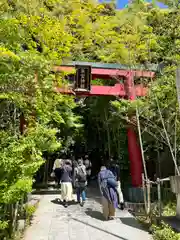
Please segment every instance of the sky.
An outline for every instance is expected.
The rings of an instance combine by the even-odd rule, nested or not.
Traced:
[[[128,4],[128,0],[117,0],[117,8],[121,9],[125,7],[124,6]],[[161,3],[157,3],[157,5],[161,8],[165,8],[165,6]],[[106,0],[99,0],[99,2],[109,2]],[[149,0],[146,2],[151,2]]]

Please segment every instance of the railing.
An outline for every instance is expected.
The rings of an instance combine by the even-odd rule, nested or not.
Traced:
[[[127,201],[127,206],[130,210],[136,214],[141,215],[145,215],[143,214],[149,215],[154,211],[156,211],[157,215],[161,218],[162,213],[162,209],[165,204],[169,202],[175,202],[176,200],[176,194],[172,192],[171,188],[163,186],[165,183],[170,181],[170,178],[165,178],[163,179],[157,179],[157,181],[152,181],[143,179],[144,182],[143,187],[139,188],[129,188],[129,193],[126,192],[125,196]]]

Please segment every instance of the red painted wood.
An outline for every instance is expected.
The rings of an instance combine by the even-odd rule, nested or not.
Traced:
[[[138,187],[142,186],[142,174],[143,170],[142,165],[142,157],[138,139],[134,130],[132,127],[129,127],[127,134],[128,136],[128,149],[130,164],[130,168],[132,184],[134,187]],[[133,72],[129,73],[125,81],[125,89],[129,100],[133,101],[136,99],[136,95],[134,91],[134,85],[133,80],[134,82]]]
[[[130,169],[132,186],[135,187],[141,187],[142,185],[142,158],[139,143],[135,132],[133,128],[129,127],[127,132],[128,140],[128,151],[130,163]]]
[[[82,92],[76,93],[76,95],[89,96],[112,96],[125,97],[126,95],[126,93],[124,89],[124,84],[116,84],[113,86],[102,86],[92,85],[91,87],[91,91],[89,92]],[[148,89],[144,87],[141,85],[136,85],[135,87],[135,91],[137,96],[146,96]],[[73,90],[65,88],[56,88],[56,91],[60,93],[67,94],[74,94]]]

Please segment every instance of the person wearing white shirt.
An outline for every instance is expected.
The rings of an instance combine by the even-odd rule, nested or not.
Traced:
[[[56,159],[53,166],[53,173],[54,173],[57,184],[60,185],[61,175],[62,171],[61,170],[63,164],[63,160],[61,159]]]

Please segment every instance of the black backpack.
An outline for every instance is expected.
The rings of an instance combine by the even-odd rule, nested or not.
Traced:
[[[84,171],[82,167],[78,167],[77,170],[77,176],[78,182],[86,182],[87,178],[86,176],[86,172]]]
[[[65,166],[62,168],[61,175],[62,176],[64,174],[68,174],[69,181],[72,181],[72,172],[67,170],[69,169]]]

